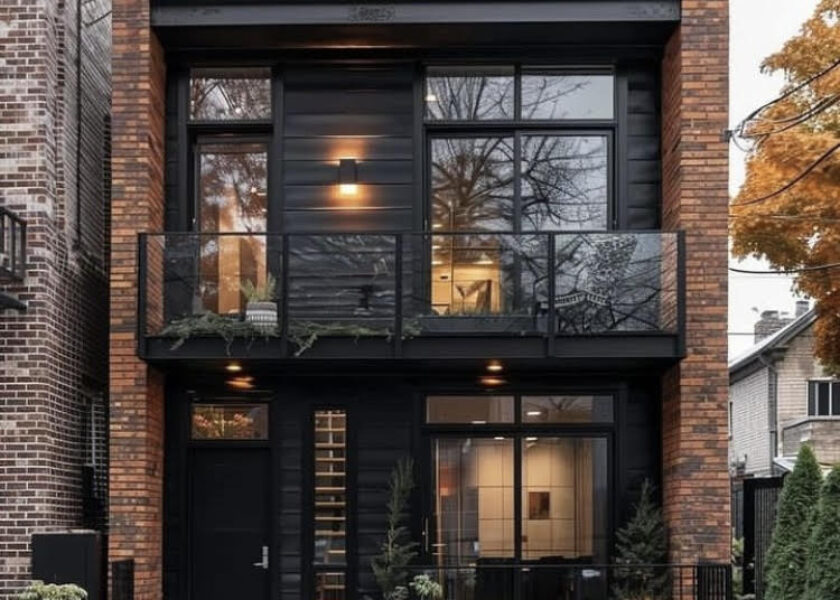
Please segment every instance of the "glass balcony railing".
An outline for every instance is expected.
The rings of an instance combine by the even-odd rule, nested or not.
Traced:
[[[499,233],[433,233],[291,234],[204,234],[182,233],[142,234],[140,241],[140,322],[142,335],[170,337],[179,342],[191,337],[220,336],[228,340],[238,337],[278,337],[290,342],[299,351],[321,337],[380,337],[399,340],[424,336],[583,336],[625,334],[678,334],[681,328],[682,234],[665,232]]]

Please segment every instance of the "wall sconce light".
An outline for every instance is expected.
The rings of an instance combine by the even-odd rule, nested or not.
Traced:
[[[357,164],[355,159],[351,158],[344,158],[339,160],[339,193],[343,196],[353,196],[358,193],[357,170]]]

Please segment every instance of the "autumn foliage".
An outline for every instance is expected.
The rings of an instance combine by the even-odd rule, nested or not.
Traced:
[[[816,353],[829,370],[840,374],[840,0],[821,0],[814,14],[803,26],[798,35],[788,41],[780,51],[765,60],[763,67],[770,72],[783,72],[786,77],[786,95],[749,118],[737,135],[752,144],[748,161],[746,182],[731,205],[731,228],[734,254],[739,257],[752,255],[766,258],[776,270],[800,270],[796,277],[796,288],[815,300],[819,318],[816,325]]]

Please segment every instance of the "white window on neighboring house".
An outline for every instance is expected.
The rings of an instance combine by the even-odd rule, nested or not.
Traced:
[[[840,381],[825,379],[827,380],[810,380],[808,383],[808,416],[840,416]]]

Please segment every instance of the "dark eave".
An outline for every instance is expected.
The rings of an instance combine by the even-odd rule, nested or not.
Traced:
[[[226,3],[218,0],[188,1],[159,0],[153,3],[152,24],[156,27],[247,26],[389,24],[517,23],[608,22],[677,22],[680,17],[680,3],[676,0],[605,0],[490,2],[392,2],[388,3],[310,2],[303,3],[267,2]]]

